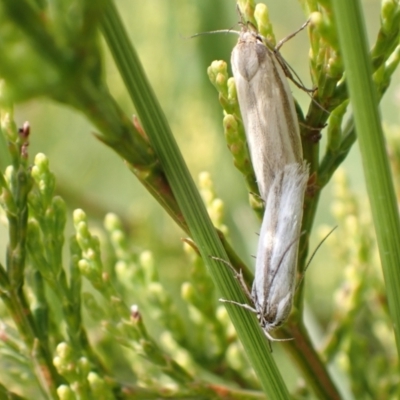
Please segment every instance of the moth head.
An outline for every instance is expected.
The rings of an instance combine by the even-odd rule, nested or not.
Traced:
[[[293,338],[287,338],[281,339],[273,337],[270,333],[270,332],[274,330],[283,324],[284,321],[275,321],[269,322],[266,320],[262,318],[260,319],[258,315],[260,325],[263,330],[264,333],[268,340],[272,342],[277,342],[293,340]]]

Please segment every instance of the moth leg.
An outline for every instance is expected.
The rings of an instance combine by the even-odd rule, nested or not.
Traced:
[[[265,335],[270,342],[279,342],[290,341],[294,339],[292,338],[282,338],[284,339],[275,338],[269,334],[269,332],[265,329],[263,329],[263,331]],[[271,349],[272,351],[272,348]]]
[[[311,94],[318,90],[316,89],[318,88],[312,88],[310,89],[305,87],[297,73],[292,69],[284,59],[277,48],[275,48],[274,51],[275,56],[277,60],[282,68],[287,78],[291,80],[297,87],[306,92]]]
[[[220,298],[222,299],[219,299],[220,302],[233,304],[240,307],[245,309],[255,314],[257,314],[257,310],[249,305],[248,304],[240,303],[235,301],[224,299]]]
[[[251,301],[253,302],[253,299],[245,281],[241,269],[240,272],[237,272],[230,263],[223,259],[217,257],[209,256],[212,258],[216,260],[220,261],[229,267],[232,271],[234,275],[234,276],[238,281],[247,298]]]
[[[231,300],[221,299],[219,299],[220,302],[233,304],[240,307],[245,309],[255,314],[258,314],[257,310],[249,305],[241,303],[236,302]],[[293,340],[293,338],[285,338],[281,339],[273,337],[266,328],[261,326],[262,330],[269,342],[281,342]],[[270,344],[270,350],[272,353],[272,348]]]
[[[309,18],[299,29],[286,37],[279,41],[275,47],[274,52],[277,60],[281,66],[287,78],[291,80],[295,85],[304,91],[310,93],[314,93],[318,88],[307,89],[303,84],[300,78],[294,70],[289,66],[281,55],[279,51],[283,44],[292,38],[298,33],[302,30],[311,22]]]
[[[299,29],[286,37],[279,41],[275,48],[278,52],[284,43],[285,43],[296,35],[305,28],[306,28],[308,24],[309,24],[311,19],[308,19]]]

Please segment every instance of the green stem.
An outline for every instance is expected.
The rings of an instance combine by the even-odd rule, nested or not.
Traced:
[[[357,131],[370,204],[377,237],[379,251],[387,290],[389,309],[392,318],[398,353],[400,349],[400,271],[398,267],[400,263],[400,227],[397,202],[393,185],[378,108],[378,95],[372,79],[372,68],[368,50],[365,29],[362,18],[361,6],[358,0],[349,1],[345,0],[333,0],[332,2],[340,42],[347,74],[347,82],[353,109],[355,124]]]
[[[311,385],[317,397],[323,399],[333,399],[337,400],[341,399],[341,396],[326,368],[326,365],[315,349],[308,334],[308,332],[301,318],[291,318],[287,324],[287,331],[286,338],[290,334],[293,340],[285,342],[285,346],[302,373],[307,382]]]
[[[224,298],[230,299],[243,303],[245,298],[238,284],[226,266],[216,259],[209,257],[214,256],[227,260],[227,255],[208,216],[202,201],[184,162],[162,111],[152,89],[149,84],[137,55],[129,41],[113,3],[109,2],[102,24],[103,33],[128,90],[145,130],[158,156],[181,210],[189,227],[191,235],[208,267],[215,284]],[[228,305],[227,310],[236,328],[238,335],[259,378],[266,394],[272,399],[284,399],[289,398],[287,389],[272,359],[264,333],[260,329],[254,316],[239,307]]]

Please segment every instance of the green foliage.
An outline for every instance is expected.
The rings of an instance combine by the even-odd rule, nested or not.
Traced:
[[[16,391],[20,392],[19,384],[32,386],[37,396],[46,391],[53,398],[68,399],[82,399],[185,397],[191,393],[191,385],[199,398],[211,395],[224,380],[216,372],[222,370],[228,376],[248,382],[249,387],[258,387],[243,356],[232,361],[228,353],[236,352],[239,346],[226,314],[213,295],[213,286],[198,255],[189,245],[185,247],[193,267],[190,280],[182,285],[182,296],[187,303],[187,312],[191,327],[186,326],[187,318],[183,319],[168,292],[159,279],[151,253],[143,252],[139,254],[132,251],[117,215],[108,214],[105,219],[106,240],[111,246],[112,262],[104,265],[100,238],[91,233],[85,213],[81,210],[75,210],[73,217],[75,233],[69,240],[69,267],[64,264],[62,254],[67,210],[61,198],[54,195],[55,179],[49,168],[49,160],[42,154],[36,155],[33,167],[29,170],[22,150],[28,138],[14,130],[14,138],[9,138],[11,147],[20,150],[19,173],[11,167],[3,178],[2,207],[8,217],[10,234],[13,228],[27,233],[26,255],[10,248],[11,255],[5,268],[1,266],[1,296],[7,307],[2,334],[1,355],[10,357],[15,369],[32,369],[30,374],[19,377]],[[216,222],[220,220],[221,204],[214,196],[208,177],[202,178],[203,196],[214,213]],[[158,340],[150,334],[142,317],[142,312],[164,332]],[[121,360],[130,376],[129,385],[118,379]],[[89,338],[95,331],[103,337],[93,341]],[[4,120],[11,120],[12,114],[9,110],[4,116]],[[29,219],[20,220],[29,207]],[[124,298],[134,299],[135,304],[127,305]],[[18,329],[24,341],[19,344],[18,334],[13,329]],[[31,178],[18,181],[18,177],[25,174]],[[36,349],[34,359],[30,356],[32,348]],[[211,382],[217,385],[214,389],[208,387]],[[88,318],[83,318],[82,311],[88,314]],[[41,368],[34,368],[36,361]],[[25,321],[19,319],[25,313]],[[7,195],[12,198],[6,203]],[[119,362],[113,357],[119,355]]]
[[[394,398],[398,396],[397,382],[398,376],[396,371],[397,367],[396,347],[392,330],[383,280],[376,240],[373,229],[370,208],[366,199],[358,198],[351,190],[344,171],[340,168],[334,176],[334,196],[332,204],[332,212],[340,227],[341,237],[348,238],[344,241],[336,235],[330,242],[331,250],[336,262],[344,266],[342,281],[334,294],[335,304],[335,313],[330,323],[322,352],[324,359],[331,361],[338,357],[342,370],[350,376],[351,388],[356,398],[363,397],[367,391],[371,394],[371,398]],[[368,363],[356,354],[368,354]]]
[[[1,145],[0,209],[9,233],[5,261],[0,264],[0,367],[0,398],[97,399],[219,398],[250,399],[267,398],[289,398],[287,387],[275,364],[267,342],[253,315],[238,307],[219,305],[217,294],[243,303],[244,293],[222,260],[229,260],[250,285],[252,275],[227,242],[229,233],[224,220],[224,203],[216,196],[210,175],[202,174],[197,192],[162,111],[112,2],[62,0],[54,2],[0,0],[0,48],[4,56],[0,64],[1,90]],[[376,240],[368,207],[350,189],[343,171],[336,174],[333,213],[341,232],[329,240],[332,256],[345,270],[335,296],[335,310],[324,335],[322,349],[317,349],[303,320],[304,278],[297,292],[293,312],[287,324],[275,334],[282,338],[294,338],[282,344],[292,357],[308,386],[296,385],[293,398],[398,398],[397,352],[391,324],[397,319],[392,307],[400,309],[390,283],[384,287],[376,242],[385,243],[378,228]],[[65,240],[69,211],[62,197],[55,195],[56,178],[44,153],[37,154],[31,166],[28,149],[30,130],[29,124],[16,128],[11,104],[43,96],[75,108],[89,119],[100,132],[95,136],[126,160],[129,168],[190,238],[184,239],[183,248],[190,269],[186,281],[179,283],[181,302],[160,276],[159,261],[151,252],[136,250],[122,220],[112,213],[106,215],[102,231],[96,231],[83,209],[73,211],[73,235]],[[346,55],[342,50],[330,1],[302,0],[302,7],[309,18],[310,64],[312,82],[317,88],[306,114],[297,106],[304,153],[313,174],[306,196],[298,269],[301,276],[305,269],[309,241],[321,192],[356,141],[356,129],[348,106],[363,103],[354,95],[349,99]],[[263,210],[248,153],[233,79],[229,77],[225,61],[214,61],[207,71],[224,111],[223,124],[226,141],[236,167],[243,175],[252,207],[260,218]],[[399,33],[400,6],[397,0],[382,1],[381,27],[370,54],[374,85],[381,99],[400,60]],[[132,124],[106,87],[99,35],[101,31],[140,118]],[[253,23],[271,44],[276,42],[266,6],[250,0],[238,1],[244,19]],[[390,129],[389,154],[393,169],[398,172],[400,147],[397,128]],[[321,158],[319,135],[326,125],[327,148]],[[385,171],[380,169],[375,179],[390,180]],[[331,366],[342,376],[333,380]],[[385,214],[388,202],[377,211]],[[375,156],[368,152],[362,156],[370,160]]]

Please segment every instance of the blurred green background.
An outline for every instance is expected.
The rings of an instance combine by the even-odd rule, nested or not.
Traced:
[[[237,28],[238,17],[235,0],[146,0],[117,0],[116,4],[135,47],[162,106],[194,179],[203,171],[210,171],[217,195],[224,201],[226,208],[226,220],[233,245],[241,257],[253,266],[254,262],[251,255],[255,253],[258,238],[259,222],[249,206],[243,178],[233,165],[231,156],[224,142],[222,123],[222,111],[218,102],[217,93],[208,80],[206,69],[215,58],[229,61],[231,51],[237,40],[236,35],[220,34],[189,38],[192,34],[218,29]],[[130,233],[132,247],[138,251],[147,249],[153,252],[162,280],[169,283],[171,295],[179,293],[180,284],[188,273],[187,260],[183,255],[181,239],[183,233],[129,171],[119,157],[93,137],[94,129],[84,117],[73,110],[45,100],[37,100],[16,106],[15,115],[18,126],[29,120],[31,127],[30,156],[42,151],[48,156],[52,170],[57,178],[58,192],[63,196],[71,210],[80,207],[90,216],[93,226],[99,226],[106,212],[115,212],[123,218]],[[328,247],[322,246],[307,272],[307,300],[319,306],[314,311],[322,323],[331,310],[332,290],[341,278],[341,265],[329,264]],[[264,1],[268,5],[277,40],[288,35],[302,25],[306,18],[296,0]],[[302,32],[283,47],[282,54],[308,87],[312,86],[308,74],[308,41],[306,32]],[[106,76],[110,90],[128,116],[135,113],[118,73],[104,44],[103,56]],[[397,71],[391,88],[386,94],[381,107],[383,118],[388,124],[399,124],[400,77]],[[363,175],[358,151],[356,145],[344,165],[349,175],[353,188],[364,194]],[[374,41],[379,25],[380,0],[367,0],[363,3],[370,42]],[[330,215],[330,185],[322,195],[315,226],[326,224],[333,228],[335,222]],[[310,98],[296,88],[292,91],[306,113]],[[311,243],[312,250],[321,239],[315,228]],[[1,243],[6,243],[5,229],[1,226]],[[5,244],[0,249],[4,261]],[[335,234],[340,236],[340,226]]]

